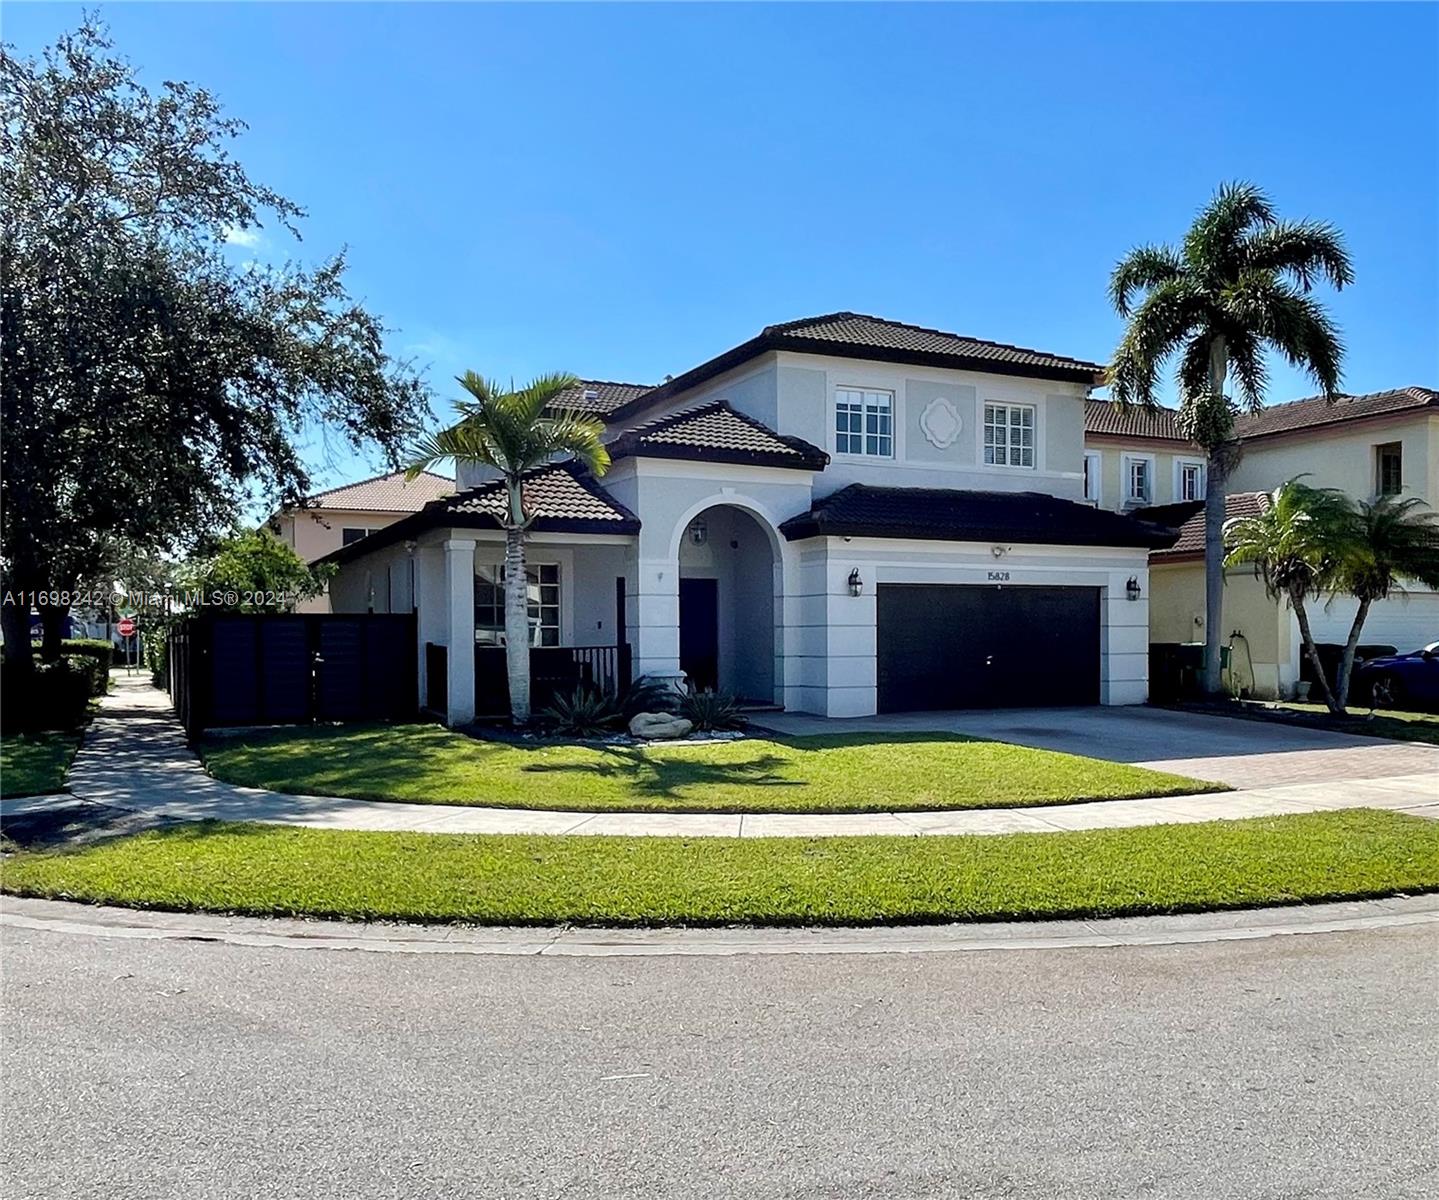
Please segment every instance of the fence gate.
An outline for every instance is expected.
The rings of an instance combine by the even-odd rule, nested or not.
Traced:
[[[225,726],[412,719],[418,715],[416,664],[416,620],[412,614],[219,614],[187,619],[171,635],[169,647],[170,694],[177,714],[189,732]]]

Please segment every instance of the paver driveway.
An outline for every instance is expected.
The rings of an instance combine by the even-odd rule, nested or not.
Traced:
[[[829,719],[796,714],[765,715],[763,725],[782,733],[945,731],[1134,764],[1245,788],[1349,779],[1376,779],[1433,773],[1439,797],[1439,746],[1399,742],[1270,723],[1141,707],[1088,707],[892,714],[861,718]]]

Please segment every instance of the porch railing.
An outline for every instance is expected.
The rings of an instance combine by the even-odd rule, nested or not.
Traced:
[[[552,704],[556,696],[569,695],[579,686],[617,691],[631,681],[631,648],[628,644],[578,647],[532,647],[530,653],[531,683],[531,708],[537,711]],[[505,716],[510,710],[505,647],[479,644],[475,650],[476,713],[482,717]]]

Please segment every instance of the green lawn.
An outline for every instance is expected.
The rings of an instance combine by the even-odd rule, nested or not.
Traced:
[[[62,791],[66,774],[79,746],[81,734],[77,731],[18,733],[0,735],[0,797],[8,798]]]
[[[708,839],[378,833],[248,825],[191,825],[66,850],[19,853],[5,863],[3,890],[17,894],[156,908],[276,915],[494,923],[682,924],[850,924],[1158,913],[1384,895],[1439,888],[1439,823],[1379,810],[1350,810],[1234,821],[1069,833],[994,836]]]
[[[1218,785],[1121,764],[944,734],[855,734],[737,741],[652,748],[569,745],[524,746],[473,739],[430,724],[274,731],[209,741],[204,748],[207,767],[219,779],[292,793],[371,799],[552,809],[717,812],[772,811],[843,812],[1001,807],[1227,790]]]
[[[1371,712],[1363,706],[1349,706],[1347,719],[1330,718],[1327,709],[1323,704],[1284,702],[1264,707],[1280,714],[1295,713],[1308,724],[1316,717],[1324,720],[1327,727],[1341,731],[1385,738],[1439,744],[1439,714],[1388,710]]]

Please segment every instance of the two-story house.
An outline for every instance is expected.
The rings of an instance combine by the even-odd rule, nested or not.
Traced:
[[[284,508],[275,513],[268,522],[280,539],[306,561],[312,563],[422,509],[428,503],[454,492],[453,479],[427,471],[408,481],[402,471],[378,476],[314,494],[303,508]],[[327,594],[300,602],[295,609],[300,612],[329,612],[332,608]]]
[[[1419,386],[1335,399],[1312,398],[1270,406],[1258,415],[1241,417],[1236,424],[1239,458],[1226,483],[1228,517],[1261,512],[1276,486],[1301,475],[1314,485],[1338,488],[1361,500],[1384,494],[1414,495],[1439,507],[1439,392]],[[1150,637],[1155,644],[1204,640],[1203,529],[1204,457],[1179,434],[1172,410],[1122,412],[1112,403],[1091,400],[1086,409],[1086,496],[1098,505],[1180,528],[1179,541],[1150,555]],[[1232,682],[1260,696],[1288,695],[1301,674],[1301,642],[1291,609],[1268,598],[1249,567],[1226,571],[1223,640],[1231,645]],[[1362,641],[1410,650],[1439,638],[1439,594],[1419,586],[1371,608]],[[1317,643],[1342,644],[1347,637],[1356,606],[1342,597],[1312,606],[1311,625]]]
[[[577,678],[608,683],[641,675],[725,689],[751,701],[830,716],[1002,704],[1139,704],[1147,697],[1148,553],[1173,541],[1172,533],[1084,502],[1084,406],[1103,369],[1092,362],[849,313],[779,324],[656,387],[600,382],[583,383],[564,402],[603,418],[613,465],[598,481],[569,463],[542,468],[528,478],[531,641],[537,698]],[[416,611],[422,698],[454,724],[504,710],[501,485],[462,466],[456,494],[328,556],[341,567],[330,591],[337,611]]]

